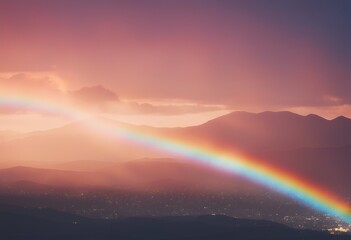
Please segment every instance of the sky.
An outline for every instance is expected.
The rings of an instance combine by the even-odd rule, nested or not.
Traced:
[[[305,115],[314,113],[330,119],[343,115],[351,118],[351,27],[351,2],[346,0],[313,0],[309,1],[259,0],[232,1],[226,0],[152,0],[148,1],[76,0],[30,0],[1,0],[0,7],[0,96],[16,95],[57,102],[126,122],[156,126],[185,126],[199,124],[218,116],[237,110],[254,112],[287,110]],[[0,129],[27,131],[52,127],[63,124],[66,120],[24,109],[12,109],[1,107],[0,112]]]

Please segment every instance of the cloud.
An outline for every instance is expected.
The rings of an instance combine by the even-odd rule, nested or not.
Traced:
[[[178,115],[192,113],[208,112],[225,110],[225,106],[200,104],[193,102],[187,102],[176,100],[163,100],[160,102],[149,102],[134,100],[120,99],[115,92],[101,85],[85,86],[75,90],[68,90],[63,80],[52,73],[34,73],[27,72],[23,73],[0,73],[0,95],[5,96],[14,96],[37,99],[41,101],[49,102],[52,101],[70,107],[95,113],[104,113],[126,115]],[[21,106],[17,107],[2,106],[0,109],[0,114],[22,114],[34,111]]]
[[[63,80],[56,76],[52,73],[46,72],[6,72],[4,73],[0,73],[0,96],[7,96],[40,99],[44,101],[64,101],[65,97],[65,84]],[[0,113],[4,114],[23,113],[30,112],[31,110],[24,107],[18,106],[19,107],[2,106],[0,109]]]
[[[54,95],[55,96],[64,93],[65,89],[64,82],[59,78],[52,74],[48,73],[30,73],[26,72],[22,73],[21,72],[17,73],[0,73],[0,93],[4,95],[22,95],[27,96],[48,97]]]
[[[21,72],[17,73],[0,73],[0,95],[6,96],[7,95],[33,98],[48,102],[53,101],[60,104],[96,114],[102,114],[140,116],[144,115],[157,116],[177,116],[189,114],[210,113],[225,111],[230,111],[238,108],[229,101],[222,104],[215,104],[200,100],[198,101],[170,99],[161,99],[156,100],[148,99],[136,99],[120,98],[116,92],[101,85],[84,86],[74,90],[68,90],[66,86],[65,81],[53,73],[47,72]],[[325,94],[318,98],[315,96],[314,104],[306,105],[301,104],[306,103],[304,96],[301,96],[302,102],[296,106],[287,104],[276,107],[272,107],[268,110],[287,110],[304,114],[315,113],[330,118],[340,115],[350,116],[350,106],[346,100],[334,94]],[[2,106],[0,109],[0,114],[24,114],[33,112],[33,110],[22,107],[16,107]],[[253,104],[263,96],[250,97]],[[239,100],[243,96],[232,96]],[[254,109],[250,111],[261,111],[261,109]],[[270,97],[274,99],[275,95]]]
[[[113,102],[119,102],[119,99],[116,93],[100,85],[95,85],[97,86],[84,87],[74,91],[70,91],[68,92],[68,96],[73,103],[86,107],[88,106],[101,107],[108,103]]]
[[[15,2],[1,5],[2,29],[0,51],[4,57],[0,59],[0,69],[47,69],[54,64],[60,74],[77,78],[72,80],[82,86],[100,84],[115,88],[124,98],[138,98],[161,99],[178,98],[205,104],[226,104],[234,109],[249,110],[255,109],[264,110],[273,108],[278,109],[289,107],[334,105],[340,104],[324,96],[335,96],[343,103],[351,103],[350,58],[350,34],[344,34],[350,22],[349,13],[343,10],[343,4],[335,4],[331,2],[324,4],[306,3],[302,5],[285,1],[281,5],[274,1],[262,3],[258,1],[223,1],[219,4],[215,1],[205,1],[201,4],[184,4],[179,1],[168,1],[162,4],[141,4],[134,1],[111,1],[101,5],[98,1],[91,1],[76,9],[62,3],[53,8],[50,0],[40,5],[22,6]],[[66,22],[60,17],[64,11]]]
[[[53,73],[47,72],[7,72],[5,73],[0,73],[0,95],[5,96],[9,96],[23,98],[36,99],[40,101],[49,102],[53,101],[53,102],[67,106],[75,107],[85,109],[90,108],[88,109],[100,110],[106,103],[114,101],[119,102],[118,96],[112,91],[107,89],[100,85],[80,88],[76,90],[70,91],[68,90],[64,81]],[[31,112],[33,111],[22,106],[15,107],[11,106],[2,106],[0,109],[0,113],[4,114],[23,113]]]

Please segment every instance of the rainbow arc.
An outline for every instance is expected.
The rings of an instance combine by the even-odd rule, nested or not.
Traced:
[[[258,161],[230,153],[223,149],[217,148],[204,147],[191,142],[186,142],[172,139],[162,136],[158,136],[138,130],[119,127],[96,119],[86,122],[87,126],[102,134],[143,145],[147,147],[154,148],[182,156],[191,161],[195,161],[223,171],[242,176],[248,179],[294,199],[306,205],[323,213],[333,216],[342,220],[347,223],[351,224],[351,209],[350,205],[330,192],[310,183],[304,179],[283,171],[273,166],[265,165]],[[89,113],[81,111],[62,105],[41,101],[33,98],[17,97],[0,97],[0,107],[24,109],[57,115],[69,118],[73,120],[89,118]]]

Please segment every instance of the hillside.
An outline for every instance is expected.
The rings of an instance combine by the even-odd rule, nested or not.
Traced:
[[[144,218],[128,218],[113,220],[102,220],[85,218],[48,209],[37,210],[31,209],[18,208],[10,206],[0,206],[0,224],[1,228],[0,233],[3,238],[10,239],[80,239],[100,240],[119,239],[131,239],[135,240],[140,239],[184,239],[188,240],[203,239],[211,239],[224,240],[229,239],[248,240],[283,239],[292,240],[299,239],[314,240],[351,239],[351,236],[334,236],[327,233],[304,230],[297,230],[284,226],[284,225],[262,220],[254,220],[236,219],[220,215],[216,216],[207,215],[199,216],[166,217]]]

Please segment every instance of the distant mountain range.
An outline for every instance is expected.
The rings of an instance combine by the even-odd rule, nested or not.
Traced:
[[[164,137],[186,139],[200,142],[204,141],[209,144],[222,145],[250,153],[271,151],[290,150],[302,148],[333,148],[351,146],[351,119],[340,117],[333,120],[327,120],[315,115],[302,116],[288,112],[265,112],[261,113],[233,112],[233,113],[214,119],[202,125],[183,128],[156,128],[141,126],[136,126],[105,120],[117,127],[130,128],[136,131],[162,135]],[[0,144],[1,162],[18,163],[53,162],[60,163],[81,160],[115,161],[128,160],[146,157],[165,157],[168,153],[162,153],[123,141],[100,134],[86,127],[84,122],[76,122],[66,126],[50,130],[34,132],[29,134],[17,135],[15,139],[4,141]]]
[[[234,112],[227,115],[217,118],[199,126],[193,127],[191,131],[200,135],[219,142],[226,142],[233,147],[250,151],[288,150],[302,148],[330,148],[351,145],[351,119],[343,117],[339,117],[332,120],[327,120],[316,115],[303,116],[289,112],[266,112],[260,113]]]
[[[175,191],[184,191],[184,190],[217,192],[220,191],[249,190],[249,185],[253,190],[255,185],[246,183],[244,179],[238,178],[215,170],[205,166],[176,161],[160,159],[143,159],[139,160],[108,164],[108,163],[93,162],[89,161],[90,167],[94,166],[99,167],[93,171],[85,171],[54,169],[49,169],[25,167],[17,167],[0,169],[0,184],[9,184],[19,182],[32,182],[51,186],[68,187],[100,187],[104,188],[145,191],[156,191],[169,189]],[[78,164],[86,165],[84,161],[78,161],[61,165],[61,167],[67,168],[71,167],[76,168]]]
[[[181,188],[185,185],[198,185],[212,189],[219,187],[228,188],[242,185],[242,180],[228,176],[208,168],[188,163],[184,158],[179,162],[163,160],[167,158],[174,158],[173,155],[121,140],[98,134],[85,126],[84,122],[75,122],[64,127],[22,135],[0,142],[1,167],[7,167],[22,166],[57,169],[48,171],[44,170],[24,168],[14,168],[0,171],[0,181],[25,180],[41,183],[60,184],[66,183],[77,184],[114,185],[120,187],[151,187],[150,183]],[[351,167],[351,119],[340,117],[333,120],[327,120],[315,115],[302,116],[288,112],[265,112],[261,113],[233,112],[233,113],[214,119],[202,125],[183,128],[154,128],[142,126],[136,126],[104,120],[121,127],[158,135],[166,138],[185,139],[189,142],[218,146],[242,152],[254,158],[292,172],[297,175],[344,195],[350,195],[350,188],[351,176],[348,171]],[[142,158],[150,158],[143,161],[128,161]],[[88,171],[91,173],[80,173],[80,171]],[[65,172],[57,170],[74,170]]]
[[[2,239],[34,239],[38,240],[47,239],[64,239],[68,240],[78,239],[101,240],[118,239],[145,240],[149,239],[158,240],[173,240],[178,239],[187,240],[208,239],[225,240],[229,239],[246,240],[272,240],[276,239],[297,240],[303,239],[310,240],[334,240],[332,239],[344,240],[351,239],[351,236],[343,235],[331,235],[326,232],[321,232],[305,230],[297,230],[284,225],[268,221],[260,220],[249,220],[232,218],[220,215],[216,216],[211,215],[195,216],[132,218],[125,218],[113,220],[103,220],[86,218],[71,214],[49,209],[31,209],[0,205],[0,235]]]

